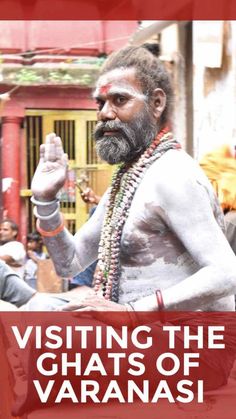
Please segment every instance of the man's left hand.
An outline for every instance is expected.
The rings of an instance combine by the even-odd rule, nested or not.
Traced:
[[[127,326],[128,328],[132,328],[136,327],[137,322],[137,318],[135,312],[131,313],[125,305],[119,304],[111,301],[99,296],[95,295],[89,295],[82,299],[75,300],[59,308],[60,311],[72,311],[79,316],[84,313],[87,318],[87,314],[93,318],[103,323],[108,324],[114,327],[119,329],[123,326]],[[107,315],[108,312],[113,312],[112,315]],[[119,313],[122,312],[122,315]]]
[[[116,303],[99,296],[89,295],[84,298],[78,299],[77,299],[65,305],[60,308],[61,311],[80,311],[78,312],[87,311],[121,311],[126,312],[127,310],[126,306],[121,304]]]

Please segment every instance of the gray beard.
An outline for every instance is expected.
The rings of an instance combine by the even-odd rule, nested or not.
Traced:
[[[100,158],[110,164],[127,163],[131,162],[140,156],[148,147],[156,136],[158,131],[158,126],[151,120],[149,112],[145,108],[139,115],[134,118],[132,122],[128,123],[119,122],[115,121],[99,122],[96,126],[94,133],[94,137],[96,142],[96,149]],[[117,130],[118,132],[114,133],[114,136],[104,136],[104,130]]]

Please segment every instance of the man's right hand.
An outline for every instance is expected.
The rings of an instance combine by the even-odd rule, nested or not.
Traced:
[[[32,180],[31,186],[32,192],[35,198],[42,201],[50,201],[55,199],[56,195],[63,186],[65,182],[66,178],[68,162],[68,156],[64,152],[61,140],[59,136],[58,138],[54,132],[46,136],[46,142],[40,146],[40,160]]]
[[[84,202],[91,204],[98,204],[101,198],[97,195],[95,193],[91,188],[87,187],[84,191],[81,192],[81,196]]]

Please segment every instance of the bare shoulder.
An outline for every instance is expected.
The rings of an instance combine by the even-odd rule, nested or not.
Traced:
[[[203,193],[212,196],[213,190],[209,181],[205,174],[197,162],[183,150],[170,150],[153,164],[150,170],[150,175],[154,181],[154,185],[159,195],[168,198],[175,198],[181,196],[189,199],[191,195],[196,193],[196,191],[203,191]]]

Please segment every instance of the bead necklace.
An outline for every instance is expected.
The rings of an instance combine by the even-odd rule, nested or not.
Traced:
[[[98,251],[98,260],[96,272],[94,278],[94,288],[96,292],[102,291],[104,298],[117,302],[119,298],[120,262],[120,245],[123,228],[129,214],[129,210],[135,193],[148,167],[156,160],[162,156],[167,150],[181,147],[177,141],[173,140],[173,136],[168,128],[163,128],[146,151],[140,156],[138,160],[130,164],[121,164],[113,176],[103,225],[101,235]]]

